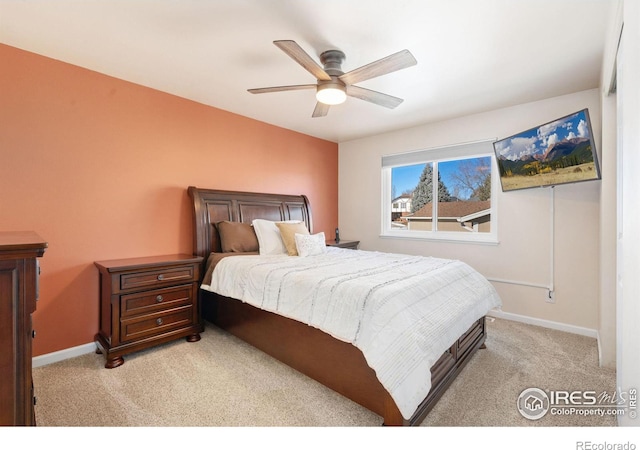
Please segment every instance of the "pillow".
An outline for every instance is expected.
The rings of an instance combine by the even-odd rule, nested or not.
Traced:
[[[221,221],[216,224],[220,237],[221,249],[223,253],[238,252],[257,252],[259,249],[259,243],[255,232],[252,226],[246,223],[226,221]]]
[[[310,256],[322,254],[326,252],[325,232],[321,232],[313,235],[305,234],[295,234],[295,238],[298,254],[302,257]]]
[[[287,250],[281,237],[280,232],[276,224],[278,222],[261,219],[254,219],[252,223],[259,245],[259,251],[260,255],[287,255]],[[286,221],[283,223],[298,223],[301,221]]]
[[[276,225],[280,231],[281,237],[286,249],[289,256],[297,256],[298,254],[297,247],[295,239],[296,234],[308,235],[309,233],[307,228],[305,224],[301,222],[295,223],[281,223],[277,222]]]

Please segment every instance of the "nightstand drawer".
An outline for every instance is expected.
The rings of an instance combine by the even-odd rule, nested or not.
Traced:
[[[174,284],[177,282],[185,282],[196,281],[194,266],[180,266],[182,267],[167,268],[149,271],[130,274],[124,274],[120,276],[120,289],[126,290],[166,285],[168,283]]]
[[[123,319],[121,323],[120,338],[122,342],[141,339],[150,336],[176,329],[189,326],[193,323],[193,307],[190,305],[181,307],[148,315],[138,316],[128,319]]]
[[[192,304],[194,299],[193,284],[189,284],[175,287],[159,289],[131,294],[121,296],[121,306],[120,304],[121,317],[127,317],[171,309],[179,306]]]

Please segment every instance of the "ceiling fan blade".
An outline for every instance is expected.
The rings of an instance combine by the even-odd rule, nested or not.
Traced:
[[[360,82],[366,80],[383,75],[412,66],[418,64],[413,55],[406,49],[346,73],[338,77],[342,81],[348,85],[355,84]]]
[[[396,107],[403,102],[403,99],[375,91],[352,85],[348,85],[346,89],[347,95],[353,97],[373,103],[382,106],[392,109]]]
[[[318,63],[311,58],[295,41],[289,40],[281,40],[272,42],[304,68],[313,75],[314,75],[316,79],[330,82],[331,78]]]
[[[312,89],[316,89],[318,85],[314,84],[307,84],[303,85],[299,85],[281,86],[261,88],[248,89],[248,92],[255,94],[263,93],[276,92],[297,90]]]
[[[320,102],[317,102],[314,110],[312,116],[313,118],[318,117],[323,117],[327,115],[330,107],[331,106]]]

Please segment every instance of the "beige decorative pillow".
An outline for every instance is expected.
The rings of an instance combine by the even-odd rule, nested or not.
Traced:
[[[255,232],[252,226],[246,223],[226,221],[221,221],[216,224],[220,238],[221,248],[223,253],[234,252],[257,252],[259,249],[259,243]]]
[[[295,235],[298,234],[308,235],[309,233],[304,223],[300,222],[301,223],[276,223],[281,235],[282,240],[289,256],[296,256],[298,255],[296,243],[295,239]]]

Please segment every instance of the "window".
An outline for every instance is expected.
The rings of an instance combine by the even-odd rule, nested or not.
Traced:
[[[476,143],[384,156],[382,160],[383,192],[382,236],[480,242],[495,242],[497,234],[495,195],[499,188],[497,176],[492,176],[495,166],[492,140]]]

